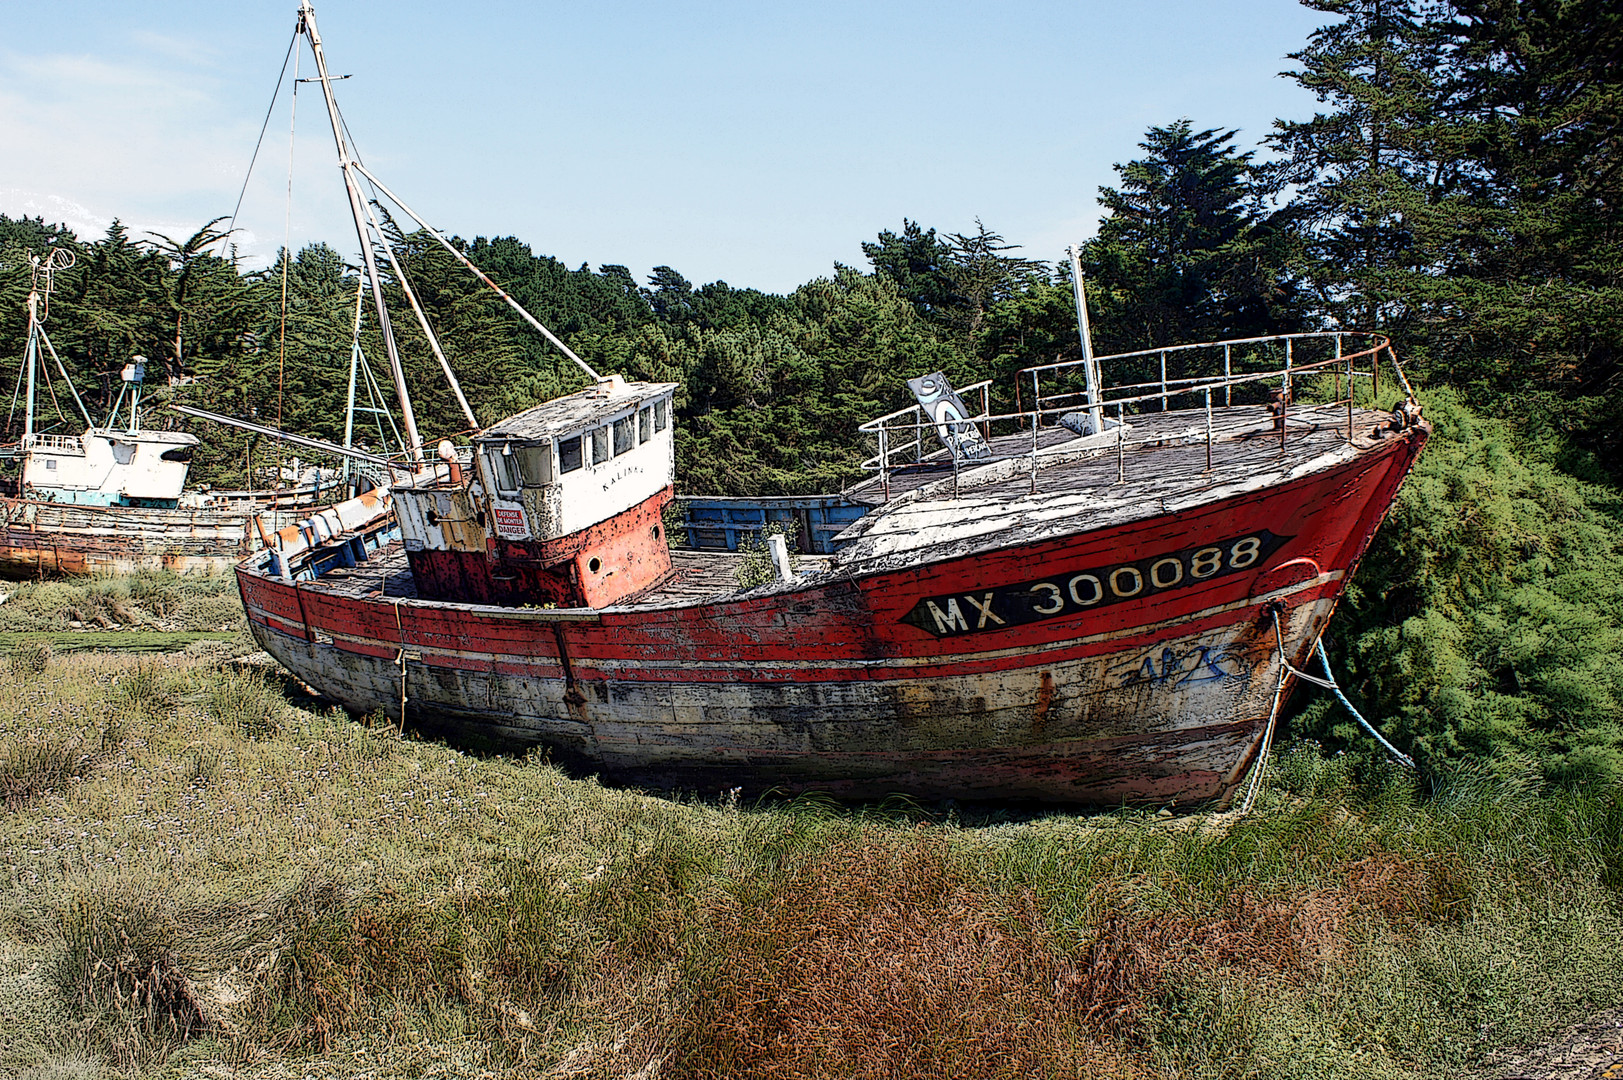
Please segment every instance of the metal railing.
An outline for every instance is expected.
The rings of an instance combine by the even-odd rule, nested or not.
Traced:
[[[83,456],[85,452],[81,438],[77,436],[67,436],[37,433],[22,439],[22,448],[26,450],[32,449],[61,454]]]
[[[1126,454],[1136,443],[1124,434],[1132,417],[1151,412],[1197,412],[1204,415],[1207,472],[1212,468],[1215,399],[1220,393],[1223,408],[1266,389],[1268,400],[1249,402],[1269,409],[1283,448],[1286,442],[1297,382],[1330,380],[1329,394],[1316,397],[1310,406],[1317,410],[1346,406],[1348,443],[1353,441],[1353,416],[1360,384],[1369,385],[1371,401],[1379,395],[1382,360],[1389,364],[1406,399],[1414,395],[1386,336],[1366,332],[1322,331],[1209,342],[1096,357],[1093,361],[1101,377],[1098,394],[1067,387],[1065,376],[1085,368],[1081,358],[1023,369],[1016,376],[1016,412],[992,414],[988,379],[959,389],[960,397],[981,391],[981,411],[961,422],[976,425],[989,443],[1000,426],[1010,434],[1030,430],[1030,448],[966,462],[944,449],[925,450],[926,433],[936,426],[917,403],[859,425],[858,432],[875,438],[878,452],[861,463],[863,470],[877,473],[887,502],[892,474],[900,468],[928,464],[952,467],[954,498],[961,469],[1029,456],[1032,491],[1036,490],[1039,433],[1062,415],[1086,411],[1100,421],[1094,430],[1104,434],[1113,420],[1119,482],[1126,480]],[[1152,378],[1109,384],[1106,364],[1133,379],[1149,361]],[[1022,408],[1022,388],[1029,375],[1033,407]]]

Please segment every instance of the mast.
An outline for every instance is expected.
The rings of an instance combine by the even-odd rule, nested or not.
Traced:
[[[328,112],[368,281],[370,285],[406,430],[409,456],[413,463],[423,463],[422,445],[402,366],[385,303],[379,274],[365,219],[364,205],[354,170],[356,165],[346,143],[312,6],[308,0],[300,0],[300,27],[309,38]]]
[[[31,282],[27,302],[29,328],[25,351],[26,391],[24,440],[30,440],[34,433],[37,374],[43,372],[48,385],[51,377],[44,365],[40,349],[41,342],[55,364],[88,428],[95,428],[95,422],[79,395],[44,327],[48,314],[50,296],[54,288],[54,274],[75,265],[76,257],[71,250],[52,247],[44,257],[28,253],[31,270]]]
[[[1103,430],[1099,390],[1100,377],[1093,354],[1087,308],[1079,257],[1079,248],[1074,245],[1066,248],[1070,261],[1079,333],[1083,350],[1085,383],[1093,429],[1096,433]]]
[[[27,300],[29,319],[29,329],[25,352],[26,376],[25,423],[23,437],[23,446],[31,445],[34,432],[34,415],[36,388],[36,368],[38,363],[39,307],[40,295],[36,287],[31,287]],[[37,277],[39,261],[36,257],[34,261]]]

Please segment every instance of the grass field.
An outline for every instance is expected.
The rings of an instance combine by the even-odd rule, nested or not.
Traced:
[[[272,668],[234,660],[232,644],[157,656],[19,648],[0,660],[0,842],[8,869],[0,915],[0,1074],[35,1080],[127,1076],[1082,1077],[1424,1077],[1469,1075],[1489,1054],[1623,999],[1623,805],[1616,791],[1575,795],[1465,775],[1424,793],[1399,771],[1361,776],[1303,746],[1280,755],[1253,815],[1031,814],[894,804],[860,810],[810,798],[742,807],[721,793],[681,800],[616,790],[566,776],[539,758],[478,757],[321,710]]]

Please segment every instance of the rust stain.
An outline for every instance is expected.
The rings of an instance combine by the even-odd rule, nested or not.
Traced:
[[[1043,670],[1040,675],[1034,713],[1033,730],[1040,731],[1044,725],[1054,697],[1054,681],[1051,671]]]

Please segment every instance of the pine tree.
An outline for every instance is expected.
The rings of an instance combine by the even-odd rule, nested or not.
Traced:
[[[1101,202],[1109,212],[1095,237],[1081,252],[1102,351],[1119,351],[1296,329],[1300,324],[1294,230],[1290,213],[1268,211],[1267,201],[1274,189],[1252,164],[1252,154],[1233,147],[1234,131],[1196,130],[1185,118],[1167,126],[1150,128],[1141,146],[1147,156],[1117,167],[1122,186],[1101,188]]]
[[[1457,259],[1450,240],[1461,218],[1468,218],[1480,192],[1481,170],[1465,151],[1453,122],[1453,52],[1439,21],[1447,15],[1441,7],[1412,0],[1302,0],[1308,6],[1340,18],[1314,32],[1307,47],[1290,56],[1302,66],[1290,75],[1333,108],[1302,122],[1278,121],[1270,143],[1285,156],[1276,171],[1277,180],[1298,189],[1293,206],[1304,226],[1312,282],[1321,308],[1342,324],[1402,334],[1423,317],[1426,281],[1450,271]]]

